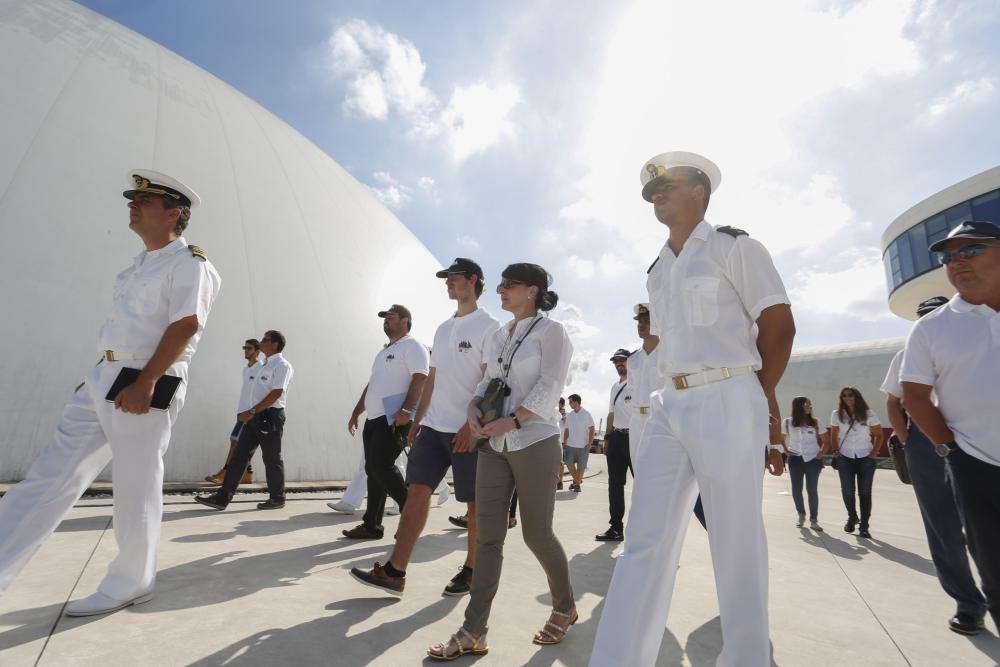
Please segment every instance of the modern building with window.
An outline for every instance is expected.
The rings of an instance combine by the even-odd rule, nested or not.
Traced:
[[[893,313],[905,319],[914,320],[916,306],[921,301],[935,295],[950,295],[954,293],[936,256],[927,250],[928,245],[947,235],[948,231],[964,220],[988,221],[1000,224],[1000,165],[957,183],[923,200],[895,219],[882,235],[881,243],[889,296],[889,306]]]

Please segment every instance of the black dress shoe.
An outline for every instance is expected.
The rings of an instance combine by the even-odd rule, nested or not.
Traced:
[[[844,527],[844,531],[848,533],[853,533],[857,522],[857,520],[853,519],[848,519]]]
[[[948,621],[949,628],[954,632],[964,635],[976,635],[982,632],[985,628],[984,622],[982,618],[977,618],[968,613],[958,612]]]
[[[194,500],[196,502],[216,510],[223,510],[227,508],[228,503],[220,494],[213,494],[209,496],[195,496]]]
[[[858,533],[859,537],[868,539],[872,539],[872,536],[867,526],[860,526]]]
[[[361,524],[351,529],[346,529],[342,531],[343,535],[351,539],[382,539],[384,532],[382,528],[375,529],[369,527],[364,524]]]
[[[275,500],[270,498],[263,502],[257,504],[257,509],[262,510],[274,510],[283,508],[285,505],[285,500]]]
[[[594,536],[596,541],[612,541],[619,542],[625,540],[622,531],[611,528],[605,532]]]

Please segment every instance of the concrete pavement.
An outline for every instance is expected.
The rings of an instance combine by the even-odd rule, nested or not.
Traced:
[[[398,517],[386,518],[386,540],[357,542],[342,538],[339,531],[361,520],[332,513],[324,505],[340,492],[293,493],[284,511],[259,512],[254,506],[264,495],[243,495],[224,512],[213,512],[192,503],[190,496],[170,495],[166,500],[156,595],[151,602],[106,616],[75,619],[60,615],[66,602],[93,592],[115,551],[109,499],[81,500],[0,601],[0,666],[30,665],[239,665],[406,665],[423,663],[427,645],[445,640],[460,625],[467,598],[441,597],[441,589],[462,563],[466,534],[447,523],[447,515],[463,512],[454,500],[431,512],[428,526],[409,567],[406,593],[400,600],[355,583],[346,570],[385,560]],[[987,633],[974,638],[960,637],[945,627],[954,607],[935,580],[911,488],[900,485],[892,471],[877,471],[871,541],[842,532],[844,516],[836,476],[828,468],[820,478],[822,535],[796,528],[787,477],[766,479],[764,507],[771,562],[770,614],[774,664],[782,666],[868,665],[971,666],[1000,664],[1000,641],[990,620]],[[460,665],[586,665],[619,544],[596,543],[592,535],[607,528],[606,477],[602,474],[585,482],[583,493],[559,492],[556,515],[557,531],[569,556],[580,619],[563,644],[549,648],[532,645],[530,636],[547,619],[548,597],[544,576],[515,529],[508,538],[504,576],[493,608],[488,656],[461,659]],[[707,539],[699,524],[691,521],[658,665],[712,665],[720,649],[721,635]]]

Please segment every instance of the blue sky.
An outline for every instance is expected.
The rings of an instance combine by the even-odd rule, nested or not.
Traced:
[[[301,132],[375,192],[443,263],[458,255],[478,258],[493,286],[506,263],[536,261],[552,272],[561,301],[554,316],[569,325],[576,347],[572,388],[584,395],[605,394],[614,377],[607,359],[618,346],[636,347],[630,307],[645,298],[645,271],[666,237],[639,193],[639,171],[645,158],[666,150],[694,150],[713,158],[722,168],[723,182],[708,212],[708,221],[743,228],[770,247],[790,293],[802,347],[905,335],[910,325],[889,314],[879,247],[880,233],[902,211],[938,190],[1000,163],[996,121],[1000,114],[1000,3],[875,0],[868,2],[773,0],[769,2],[638,0],[631,2],[349,2],[234,0],[89,0],[82,3],[179,53],[243,92]],[[504,320],[494,294],[482,303]]]

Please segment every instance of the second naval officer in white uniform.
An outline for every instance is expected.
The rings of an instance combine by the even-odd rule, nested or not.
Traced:
[[[192,210],[201,201],[194,191],[176,179],[152,170],[129,171],[130,188],[122,194],[129,200],[129,225],[146,247],[116,278],[111,310],[99,333],[100,360],[66,405],[52,440],[28,470],[26,477],[0,500],[0,592],[7,588],[26,563],[109,461],[113,461],[113,527],[118,550],[95,594],[67,605],[67,615],[78,616],[100,614],[150,600],[153,592],[162,510],[163,457],[170,440],[171,430],[184,403],[189,365],[220,287],[220,277],[203,252],[182,238]],[[164,375],[181,378],[166,409],[151,409],[156,382]],[[112,403],[105,398],[123,368],[137,369],[138,377],[119,392]]]
[[[779,413],[774,391],[790,356],[795,327],[785,289],[765,247],[738,229],[711,226],[703,217],[711,194],[722,178],[715,164],[700,155],[674,151],[650,159],[641,170],[642,196],[652,203],[656,218],[669,229],[669,237],[650,272],[648,282],[652,333],[661,337],[658,363],[667,383],[652,395],[650,418],[637,453],[636,476],[624,553],[618,558],[596,638],[590,665],[655,665],[670,604],[684,534],[699,487],[703,500],[720,607],[723,646],[717,661],[718,666],[765,667],[770,664],[767,594],[767,548],[762,513],[762,470],[766,451],[771,474],[781,474]]]

